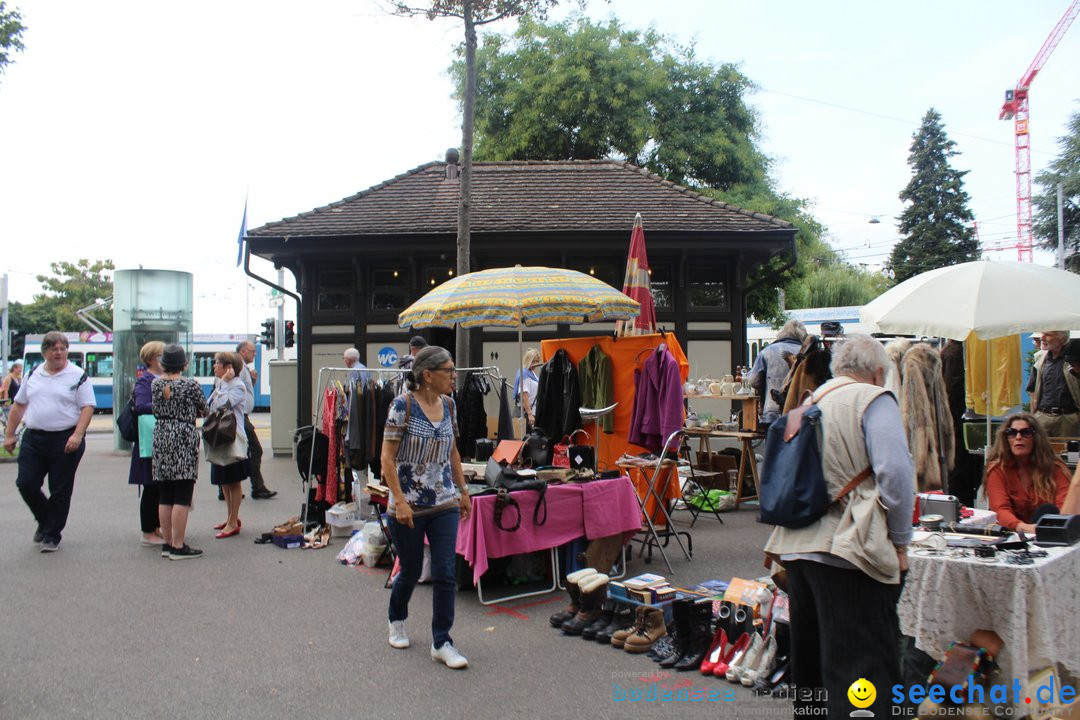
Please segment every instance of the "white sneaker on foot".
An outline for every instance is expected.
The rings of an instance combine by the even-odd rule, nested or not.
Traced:
[[[436,650],[432,645],[431,652],[431,657],[433,661],[442,662],[448,667],[455,669],[463,669],[468,667],[468,660],[457,651],[450,642],[448,642]]]
[[[393,647],[399,649],[409,648],[410,641],[407,635],[404,621],[389,621],[389,644]]]

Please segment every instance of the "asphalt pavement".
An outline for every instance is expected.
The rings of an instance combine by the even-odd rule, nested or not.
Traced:
[[[43,555],[31,541],[35,523],[15,488],[16,464],[0,463],[0,718],[300,718],[520,717],[614,719],[641,717],[792,717],[789,701],[753,697],[742,687],[696,673],[661,672],[651,660],[553,631],[546,618],[565,604],[565,594],[551,594],[484,607],[473,589],[459,591],[453,639],[470,661],[470,669],[456,672],[429,660],[431,588],[421,585],[413,596],[408,627],[414,647],[396,651],[387,644],[385,569],[349,568],[335,560],[344,538],[321,550],[284,550],[251,542],[262,532],[298,513],[303,495],[294,462],[288,458],[265,458],[264,475],[278,496],[270,500],[244,499],[241,535],[218,541],[211,527],[225,518],[203,465],[188,533],[189,544],[206,550],[203,558],[182,562],[163,561],[157,548],[140,547],[137,489],[127,484],[129,457],[112,451],[111,416],[96,417],[76,481],[69,522],[59,552]],[[724,515],[725,524],[702,516],[693,531],[694,557],[689,563],[669,546],[676,584],[692,584],[709,578],[759,577],[767,528],[756,523],[752,507]],[[717,699],[697,701],[634,701],[635,690],[649,698],[650,689],[694,690]],[[635,555],[628,573],[667,572],[658,558],[649,565]],[[684,513],[677,513],[677,527],[689,525]]]

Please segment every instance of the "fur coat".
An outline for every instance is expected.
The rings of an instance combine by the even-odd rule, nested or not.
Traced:
[[[939,352],[928,344],[916,343],[904,353],[900,363],[902,376],[900,400],[901,413],[916,472],[918,492],[942,490],[944,481],[955,462],[955,437],[942,372],[942,360]]]

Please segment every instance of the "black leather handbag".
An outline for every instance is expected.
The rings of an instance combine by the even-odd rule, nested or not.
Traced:
[[[579,429],[570,435],[571,443],[568,449],[568,457],[571,469],[585,469],[596,470],[595,448],[591,445],[587,444],[573,444],[574,437],[579,433],[584,434],[587,442],[591,439],[589,435],[586,431]]]
[[[121,437],[128,442],[135,442],[138,438],[138,419],[135,409],[134,393],[129,398],[123,409],[116,419],[116,424]]]
[[[496,446],[495,441],[491,439],[483,438],[478,438],[475,442],[475,447],[473,459],[476,463],[485,462],[491,458]]]
[[[544,435],[542,431],[538,428],[534,428],[525,438],[525,446],[523,452],[523,457],[528,459],[533,467],[538,467],[550,465],[552,457],[552,448],[550,439]]]

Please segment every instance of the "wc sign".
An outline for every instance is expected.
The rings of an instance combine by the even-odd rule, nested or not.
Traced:
[[[398,353],[393,347],[385,346],[379,350],[377,355],[380,366],[387,368],[395,366],[398,360]]]

